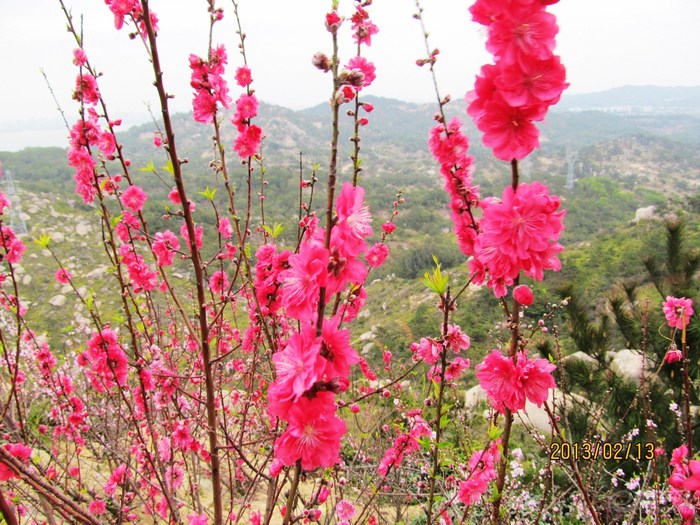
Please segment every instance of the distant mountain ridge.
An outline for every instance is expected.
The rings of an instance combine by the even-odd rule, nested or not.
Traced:
[[[688,90],[689,95],[681,98],[681,92],[671,88],[640,88],[638,97],[626,96],[627,88],[588,95],[574,95],[562,101],[562,109],[552,112],[540,126],[542,153],[547,155],[556,150],[577,149],[620,137],[645,134],[696,144],[700,141],[700,87]],[[385,97],[367,96],[362,99],[375,107],[369,115],[370,125],[362,129],[362,156],[370,161],[382,160],[377,168],[390,170],[407,161],[426,166],[433,164],[427,149],[429,130],[435,123],[436,104],[405,102]],[[303,150],[305,158],[315,161],[325,158],[331,133],[328,103],[297,111],[261,102],[257,122],[266,133],[266,157],[273,164],[297,164],[299,152]],[[207,127],[194,122],[188,113],[175,115],[180,134],[181,150],[192,159],[203,159],[208,162],[211,145],[211,134]],[[498,165],[489,149],[483,146],[480,132],[466,113],[465,101],[459,98],[444,107],[448,118],[459,117],[463,123],[463,130],[471,141],[470,152],[483,164]],[[152,155],[153,124],[146,124],[125,131],[119,136],[132,155]],[[341,151],[350,154],[351,118],[341,117]],[[658,110],[633,112],[615,111],[616,105],[623,99],[635,103],[651,105]],[[684,101],[690,108],[694,89],[697,93],[696,110],[664,111],[658,108],[671,108],[672,101]],[[223,119],[224,140],[231,143],[235,135],[228,116]]]
[[[543,131],[543,142],[560,143],[561,131],[565,132],[567,145],[573,141],[567,139],[573,134],[585,135],[586,142],[595,142],[623,134],[642,132],[671,136],[682,140],[697,141],[700,124],[700,87],[624,86],[603,91],[583,94],[570,94],[565,92],[560,102],[553,107]],[[376,111],[368,117],[381,123],[381,127],[371,125],[363,131],[370,144],[377,139],[399,142],[402,150],[413,151],[424,146],[429,128],[434,124],[433,116],[437,108],[435,103],[416,103],[369,95],[362,99],[375,105]],[[325,147],[329,133],[328,104],[323,102],[308,108],[296,110],[261,102],[260,115],[270,138],[276,136],[271,132],[282,131],[282,143],[272,145],[289,151],[310,150]],[[21,122],[0,121],[0,151],[17,151],[24,147],[47,146],[65,147],[67,133],[59,121],[28,119]],[[480,137],[479,133],[465,113],[465,103],[461,97],[456,97],[446,108],[449,118],[457,114],[464,122],[466,131],[470,137]],[[151,122],[120,131],[122,135],[135,135],[154,130]],[[206,139],[210,133],[193,122],[188,124],[188,131]],[[175,116],[183,122],[192,120],[190,114],[184,113]],[[684,122],[662,122],[660,128],[658,119],[666,120],[683,117]],[[472,144],[478,144],[480,140],[472,140]],[[596,112],[601,115],[582,114]],[[581,131],[580,123],[586,128]]]
[[[565,94],[555,109],[559,111],[576,111],[595,110],[609,112],[633,114],[693,114],[700,115],[700,86],[684,86],[668,87],[649,85],[645,86],[625,86],[598,92],[582,94]]]

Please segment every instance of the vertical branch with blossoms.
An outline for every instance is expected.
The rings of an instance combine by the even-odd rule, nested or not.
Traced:
[[[358,293],[367,278],[367,264],[359,257],[368,250],[366,240],[372,233],[370,212],[364,201],[364,189],[356,184],[359,171],[359,110],[363,105],[357,101],[358,91],[372,83],[374,66],[359,55],[360,45],[371,43],[371,37],[377,30],[364,7],[371,2],[357,3],[352,20],[352,27],[359,54],[345,68],[340,68],[338,33],[344,21],[335,2],[324,20],[332,39],[332,55],[317,53],[311,62],[319,69],[331,74],[333,87],[330,102],[332,125],[327,191],[325,228],[320,226],[318,217],[307,216],[303,221],[304,235],[295,253],[287,256],[288,269],[280,273],[280,304],[285,310],[285,314],[299,326],[272,356],[275,367],[275,378],[268,390],[269,414],[287,423],[284,431],[275,442],[275,455],[281,466],[293,467],[292,482],[285,508],[284,523],[291,523],[295,514],[301,472],[334,465],[339,461],[340,439],[347,431],[346,423],[337,416],[336,395],[347,390],[350,384],[350,366],[359,362],[358,354],[350,345],[349,330],[341,327],[355,318],[363,301]],[[350,112],[355,120],[353,167],[353,181],[344,183],[336,199],[339,157],[338,151],[340,106],[355,99],[355,110]],[[367,254],[369,266],[381,264],[380,257]],[[316,511],[312,508],[305,508],[306,513]],[[316,497],[310,506],[318,504]],[[346,510],[342,514],[347,517],[350,513]]]
[[[473,474],[460,485],[459,498],[467,505],[473,504],[486,489],[489,480],[496,480],[491,516],[491,523],[501,523],[501,505],[505,483],[513,414],[525,408],[526,400],[542,407],[555,383],[551,373],[556,367],[546,360],[528,358],[527,342],[520,330],[521,310],[534,302],[530,288],[520,283],[522,273],[536,280],[543,280],[544,270],[558,270],[561,265],[556,255],[564,248],[557,242],[563,229],[564,212],[559,210],[560,202],[542,183],[523,184],[519,181],[518,161],[532,152],[539,144],[539,132],[533,122],[543,120],[548,107],[557,102],[566,85],[564,67],[553,52],[557,28],[554,17],[545,10],[550,1],[514,2],[477,0],[470,10],[475,21],[488,27],[487,48],[494,56],[495,63],[483,67],[474,90],[467,95],[468,111],[483,134],[483,143],[492,149],[496,157],[511,164],[511,185],[505,188],[501,198],[480,198],[478,190],[471,181],[471,158],[466,154],[468,142],[461,132],[461,122],[456,118],[447,124],[444,109],[450,97],[441,98],[437,89],[434,68],[439,52],[428,47],[421,7],[416,17],[421,21],[428,57],[418,60],[418,66],[430,65],[440,109],[437,126],[432,130],[429,143],[431,151],[440,164],[450,200],[451,214],[460,248],[469,257],[470,283],[487,285],[501,301],[510,331],[507,356],[494,349],[476,369],[476,376],[495,410],[494,424],[501,414],[505,421],[497,452],[489,464],[498,464],[498,470],[484,475]],[[505,299],[509,287],[513,287],[513,301],[510,308]],[[595,510],[589,505],[590,512],[597,522]]]
[[[566,86],[564,67],[553,53],[557,28],[555,18],[545,7],[553,2],[543,0],[516,4],[478,0],[469,8],[475,21],[487,27],[487,49],[494,55],[495,64],[483,66],[475,88],[468,96],[468,112],[483,135],[483,143],[492,149],[496,157],[511,163],[512,185],[504,190],[501,200],[485,200],[481,201],[482,217],[470,267],[475,274],[475,283],[483,282],[488,274],[487,286],[493,289],[496,297],[505,298],[508,286],[514,286],[514,298],[510,310],[503,299],[511,334],[508,357],[494,350],[477,369],[477,376],[497,412],[504,414],[503,455],[499,468],[491,519],[494,524],[501,522],[500,509],[505,482],[510,434],[514,412],[524,409],[526,398],[539,406],[546,402],[549,389],[555,386],[551,373],[555,366],[542,359],[531,360],[527,356],[526,343],[520,332],[520,305],[532,301],[530,294],[520,286],[521,271],[536,280],[542,280],[545,269],[557,270],[562,266],[556,256],[563,248],[557,241],[563,228],[564,212],[558,210],[560,203],[558,197],[550,196],[546,187],[538,182],[528,184],[519,182],[518,162],[539,146],[539,132],[533,122],[543,120],[549,106],[557,102]],[[595,510],[590,508],[593,519],[598,522]]]
[[[686,340],[687,327],[694,312],[691,299],[684,297],[679,298],[668,295],[662,305],[667,324],[672,330],[670,339],[671,343],[665,359],[666,364],[681,361],[683,378],[683,401],[682,420],[685,437],[685,443],[673,451],[670,465],[673,469],[669,479],[671,501],[680,514],[684,525],[689,525],[693,523],[697,510],[697,492],[700,488],[700,462],[692,459],[693,429],[691,422],[690,404],[691,388],[688,369],[689,365],[689,350]],[[680,337],[681,349],[679,350],[676,341],[680,330]]]

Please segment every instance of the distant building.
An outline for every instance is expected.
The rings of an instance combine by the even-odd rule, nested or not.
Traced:
[[[3,171],[1,160],[0,163],[0,180],[2,184],[4,192],[10,204],[9,210],[10,222],[10,226],[16,235],[22,235],[27,233],[27,226],[22,214],[20,198],[17,193],[15,184],[10,170]]]

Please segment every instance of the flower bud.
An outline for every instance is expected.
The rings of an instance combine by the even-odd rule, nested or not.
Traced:
[[[317,52],[312,58],[312,64],[317,68],[324,72],[328,72],[332,66],[332,62],[327,55],[321,52]]]
[[[678,508],[679,512],[681,516],[684,521],[690,521],[694,517],[695,513],[693,506],[687,503],[682,503]]]
[[[528,286],[524,285],[520,285],[515,287],[513,291],[513,296],[517,302],[524,306],[530,306],[534,301],[534,296],[532,290]]]
[[[335,99],[336,103],[341,104],[346,103],[354,99],[356,94],[354,88],[348,85],[344,85],[336,92]]]
[[[365,76],[363,72],[357,69],[347,70],[343,69],[339,74],[339,78],[341,83],[355,87],[362,87],[364,80]]]
[[[332,11],[326,14],[325,23],[327,30],[333,34],[336,34],[343,20],[336,11]]]

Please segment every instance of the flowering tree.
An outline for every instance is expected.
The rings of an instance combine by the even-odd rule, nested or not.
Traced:
[[[153,228],[139,171],[161,177],[154,165],[135,170],[118,138],[119,120],[112,117],[100,92],[98,74],[68,8],[59,0],[77,47],[72,58],[77,71],[74,95],[81,116],[70,129],[69,163],[75,170],[76,193],[98,212],[106,257],[111,265],[121,311],[118,320],[110,319],[91,295],[82,293],[45,235],[36,241],[56,257],[55,281],[71,287],[89,314],[89,323],[78,327],[83,343],[76,355],[60,355],[29,325],[16,270],[26,246],[2,221],[2,384],[3,444],[0,448],[0,512],[6,523],[114,523],[135,522],[207,524],[293,522],[386,523],[390,497],[413,497],[428,524],[482,517],[494,524],[508,522],[508,498],[512,424],[529,402],[547,411],[556,443],[567,443],[551,400],[557,365],[532,355],[532,340],[545,334],[556,305],[540,321],[524,327],[522,317],[536,298],[524,279],[543,280],[546,270],[559,270],[564,215],[559,198],[540,182],[520,183],[518,162],[538,147],[538,122],[567,86],[564,67],[554,53],[557,25],[546,0],[478,0],[470,9],[475,21],[487,27],[487,47],[496,62],[485,66],[467,97],[469,113],[496,157],[510,163],[512,180],[499,197],[483,197],[472,179],[473,163],[459,119],[446,119],[447,97],[437,96],[439,111],[428,142],[444,180],[458,244],[468,260],[469,278],[454,290],[438,261],[424,282],[437,297],[442,319],[437,331],[411,344],[413,363],[397,363],[389,349],[382,353],[383,369],[378,371],[351,346],[351,326],[365,304],[367,276],[386,261],[402,199],[399,193],[377,236],[360,178],[361,129],[369,124],[373,106],[361,99],[377,72],[365,54],[378,30],[370,15],[371,0],[356,0],[345,16],[335,0],[324,18],[333,51],[314,55],[311,63],[330,78],[330,149],[326,181],[300,170],[297,232],[286,238],[265,220],[264,130],[256,122],[259,106],[235,0],[232,9],[238,23],[240,63],[233,74],[238,95],[230,91],[227,46],[212,43],[225,10],[208,0],[210,31],[207,57],[190,56],[193,118],[213,135],[212,187],[201,192],[216,220],[205,224],[186,179],[188,160],[181,157],[160,61],[157,17],[147,0],[106,0],[117,30],[127,29],[142,42],[151,65],[162,117],[153,142],[166,159],[168,207],[161,219],[171,227]],[[475,376],[490,402],[489,426],[484,443],[474,447],[462,436],[451,390],[468,371],[471,340],[452,316],[469,284],[487,286],[503,310],[509,338],[475,367]],[[686,448],[673,454],[672,499],[686,521],[692,520],[699,467]],[[668,297],[664,309],[670,326],[681,333],[681,356],[687,364],[686,327],[693,312],[690,299]],[[574,457],[568,459],[585,518],[602,524],[595,495],[589,491]],[[352,122],[350,176],[340,177],[339,141],[342,107]],[[405,392],[407,377],[425,377],[426,392]],[[350,59],[341,61],[342,36],[348,27],[354,50]],[[426,44],[427,56],[417,62],[433,72],[439,52]],[[686,372],[686,443],[692,444],[688,377]],[[186,267],[192,278],[188,286],[175,285],[173,270]],[[231,109],[232,137],[221,125]],[[9,202],[0,194],[0,222]],[[487,516],[478,512],[482,501],[489,501]],[[237,175],[245,180],[242,191],[232,182]],[[406,481],[416,482],[418,492],[410,493]],[[392,396],[393,409],[382,406]]]

